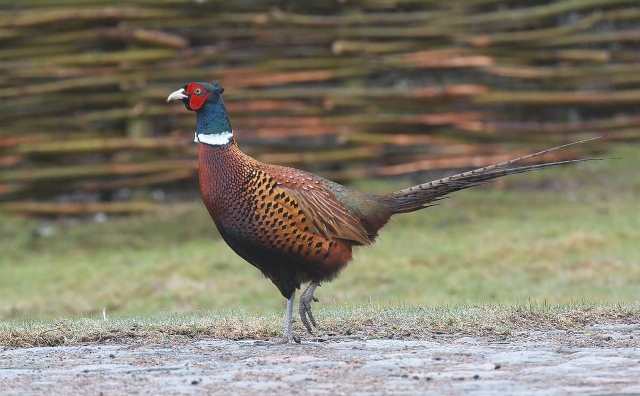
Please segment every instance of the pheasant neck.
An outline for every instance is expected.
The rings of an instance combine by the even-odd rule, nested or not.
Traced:
[[[200,192],[206,207],[215,219],[223,212],[228,201],[242,186],[241,181],[246,179],[249,173],[255,167],[256,161],[241,151],[234,141],[230,144],[217,146],[206,144],[198,144],[198,171]]]
[[[229,118],[221,96],[216,102],[206,102],[204,106],[197,113],[197,118],[194,142],[201,143],[213,146],[219,146],[228,144],[234,142],[233,133]]]

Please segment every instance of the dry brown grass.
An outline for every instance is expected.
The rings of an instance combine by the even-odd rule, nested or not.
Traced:
[[[439,334],[511,337],[523,331],[556,329],[560,330],[577,329],[596,323],[637,323],[640,319],[640,305],[559,305],[534,304],[519,306],[502,306],[496,305],[449,307],[381,307],[369,306],[317,311],[322,329],[316,337],[305,335],[306,340],[348,336],[367,338],[424,339]],[[206,338],[239,340],[248,339],[268,339],[279,335],[281,318],[275,314],[264,316],[253,316],[236,313],[215,314],[206,313],[192,316],[179,315],[145,318],[128,318],[101,320],[95,319],[84,319],[57,321],[7,322],[0,324],[0,346],[11,348],[88,344],[93,343],[151,343]],[[299,325],[296,330],[303,335],[302,329]]]

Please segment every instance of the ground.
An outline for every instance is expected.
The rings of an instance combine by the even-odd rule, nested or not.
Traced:
[[[90,319],[58,321],[6,322],[0,328],[0,345],[7,345],[0,353],[0,388],[3,394],[28,395],[49,395],[53,386],[59,394],[262,394],[268,393],[301,394],[425,394],[480,394],[487,395],[518,394],[632,394],[640,391],[640,305],[530,305],[517,306],[409,307],[386,307],[369,306],[318,310],[322,325],[315,336],[305,335],[301,344],[281,345],[276,343],[281,318],[277,315],[246,316],[241,314],[184,316],[180,315],[137,319]],[[297,323],[294,330],[302,335],[302,327]]]
[[[519,331],[504,335],[469,335],[439,333],[417,340],[367,337],[362,334],[311,339],[299,344],[283,346],[263,341],[173,337],[162,342],[112,342],[71,346],[11,349],[0,352],[0,387],[4,395],[48,395],[53,388],[59,394],[266,394],[457,394],[510,395],[599,394],[637,394],[640,390],[640,326],[636,312],[634,316],[617,318],[615,324],[593,325],[568,329]]]

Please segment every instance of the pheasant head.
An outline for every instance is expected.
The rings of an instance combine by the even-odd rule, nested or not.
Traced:
[[[229,118],[222,97],[224,89],[218,82],[192,82],[187,84],[183,87],[171,93],[167,98],[167,102],[180,101],[184,104],[187,110],[196,112],[197,121],[194,141],[212,145],[222,145],[230,143],[233,139],[233,133]]]

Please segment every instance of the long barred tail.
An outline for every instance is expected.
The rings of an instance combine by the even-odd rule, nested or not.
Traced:
[[[390,204],[393,213],[407,213],[431,206],[437,201],[445,197],[450,193],[479,185],[491,180],[508,175],[522,173],[557,166],[599,159],[601,158],[587,158],[520,166],[511,166],[520,162],[575,145],[599,139],[597,136],[596,138],[582,140],[548,149],[499,163],[432,181],[394,192],[385,197]]]

